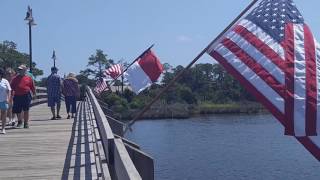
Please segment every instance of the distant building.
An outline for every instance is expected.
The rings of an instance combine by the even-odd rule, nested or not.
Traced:
[[[121,91],[122,87],[120,86],[110,86],[112,92]],[[132,91],[132,88],[130,86],[126,85],[123,86],[124,91],[126,89],[128,89]]]

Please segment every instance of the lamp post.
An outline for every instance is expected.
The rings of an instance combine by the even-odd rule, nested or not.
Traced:
[[[25,19],[24,20],[28,21],[29,31],[29,63],[30,73],[32,73],[32,34],[31,27],[36,25],[36,22],[35,24],[34,19],[32,15],[32,10],[29,5],[28,8]]]
[[[55,67],[57,66],[55,64],[56,64],[55,61],[56,63],[56,59],[55,50],[53,50],[52,58],[54,63],[54,68]]]

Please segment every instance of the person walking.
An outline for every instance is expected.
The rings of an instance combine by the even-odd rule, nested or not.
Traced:
[[[24,120],[24,128],[29,128],[29,110],[32,98],[31,92],[34,96],[36,95],[35,86],[33,81],[31,77],[26,75],[27,67],[24,65],[20,65],[18,68],[18,75],[13,78],[11,82],[11,87],[13,91],[14,96],[13,99],[13,105],[12,112],[17,114],[18,119],[18,123],[17,127],[22,127],[22,120]]]
[[[48,76],[47,81],[47,86],[48,102],[48,106],[51,108],[52,116],[51,120],[60,119],[61,117],[59,113],[60,113],[61,101],[61,79],[59,75],[57,74],[58,70],[56,67],[52,67],[51,70],[51,74]],[[55,112],[55,106],[56,108],[56,115]]]
[[[73,118],[75,117],[76,109],[76,98],[80,96],[80,92],[78,84],[78,80],[76,78],[75,73],[69,73],[66,79],[64,79],[63,84],[63,95],[65,96],[65,100],[67,113],[68,114],[67,119],[70,119],[70,110],[71,112],[71,118]]]
[[[12,92],[14,91],[11,91],[10,98],[8,102],[9,107],[7,111],[7,116],[9,119],[8,125],[9,123],[12,127],[13,126],[15,125],[14,114],[12,113],[13,99],[13,94]],[[12,80],[16,75],[15,71],[11,68],[7,68],[5,74],[5,78],[10,84]]]
[[[6,118],[7,111],[9,107],[8,103],[10,99],[11,93],[11,87],[9,81],[4,78],[5,74],[4,70],[1,67],[0,70],[0,109],[2,125],[2,131],[0,132],[1,134],[5,134]]]

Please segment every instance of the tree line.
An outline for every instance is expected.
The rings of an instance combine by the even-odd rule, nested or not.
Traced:
[[[237,108],[244,104],[252,104],[256,105],[256,100],[240,85],[238,81],[228,74],[221,65],[217,64],[204,63],[202,64],[197,64],[185,72],[183,76],[167,91],[153,107],[156,109],[168,109],[172,114],[173,109],[177,109],[176,112],[187,111],[200,111],[209,111],[216,108],[219,111],[224,108],[235,108],[234,104],[238,104],[235,111],[242,111]],[[119,91],[115,92],[106,91],[100,94],[99,98],[108,104],[108,108],[119,115],[133,114],[141,109],[157,95],[184,67],[180,65],[174,67],[168,63],[164,63],[164,72],[159,82],[137,95],[128,89],[125,89],[123,93]],[[116,61],[110,58],[102,50],[98,49],[95,53],[89,56],[87,65],[84,70],[81,70],[77,76],[78,81],[83,87],[86,85],[94,87],[98,78],[105,77],[103,71],[112,65],[121,62],[126,66],[128,65],[122,61]],[[3,68],[16,68],[21,64],[28,64],[30,55],[17,51],[17,44],[11,41],[3,41],[0,45],[0,66]],[[35,62],[33,62],[33,74],[35,77],[43,75],[43,71],[37,68]],[[46,78],[42,78],[39,82],[35,82],[40,86],[45,86],[46,82]],[[120,81],[116,80],[114,85],[121,85]],[[167,110],[161,113],[166,114]]]
[[[244,111],[241,106],[249,105],[250,112],[253,106],[257,106],[256,100],[241,86],[239,82],[226,72],[224,68],[220,64],[212,63],[203,63],[201,64],[197,64],[185,72],[183,76],[176,82],[173,87],[168,90],[153,107],[158,110],[163,108],[170,109],[178,108],[176,111],[192,111],[190,108],[200,112],[203,108],[212,109],[216,108],[220,110],[227,107],[227,109],[222,112],[227,112],[231,110],[237,112],[246,112],[248,108]],[[122,94],[120,91],[114,92],[107,91],[100,94],[99,98],[108,104],[108,107],[113,111],[119,115],[126,116],[126,114],[131,115],[143,108],[149,102],[181,71],[185,68],[180,65],[174,67],[168,63],[164,63],[164,72],[160,81],[143,91],[137,95],[128,89],[125,89]],[[91,55],[88,60],[88,64],[86,69],[80,72],[79,79],[81,83],[88,84],[94,88],[96,78],[106,76],[100,72],[116,63],[116,61],[107,58],[108,56],[101,50],[97,50],[95,55]],[[116,81],[115,85],[120,85],[119,81]],[[261,107],[258,103],[258,107],[261,108]]]

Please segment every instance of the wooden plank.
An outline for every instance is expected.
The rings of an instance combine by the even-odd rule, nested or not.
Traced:
[[[51,121],[50,118],[49,108],[45,105],[40,105],[31,108],[30,115],[31,122],[30,123],[30,129],[7,129],[7,134],[0,136],[0,179],[45,179],[49,177],[56,177],[61,178],[63,167],[65,160],[65,154],[67,150],[73,121],[65,119]],[[62,107],[61,114],[65,114],[64,107]]]
[[[7,135],[0,135],[0,179],[66,179],[66,177],[82,179],[97,179],[97,174],[95,168],[95,162],[90,121],[87,120],[85,108],[81,108],[82,112],[78,113],[78,118],[72,119],[66,119],[66,115],[64,103],[62,103],[61,111],[62,119],[58,120],[48,120],[52,117],[50,111],[46,104],[38,105],[31,108],[30,115],[30,129],[17,129],[11,128],[7,129]],[[74,170],[78,168],[80,172]]]

